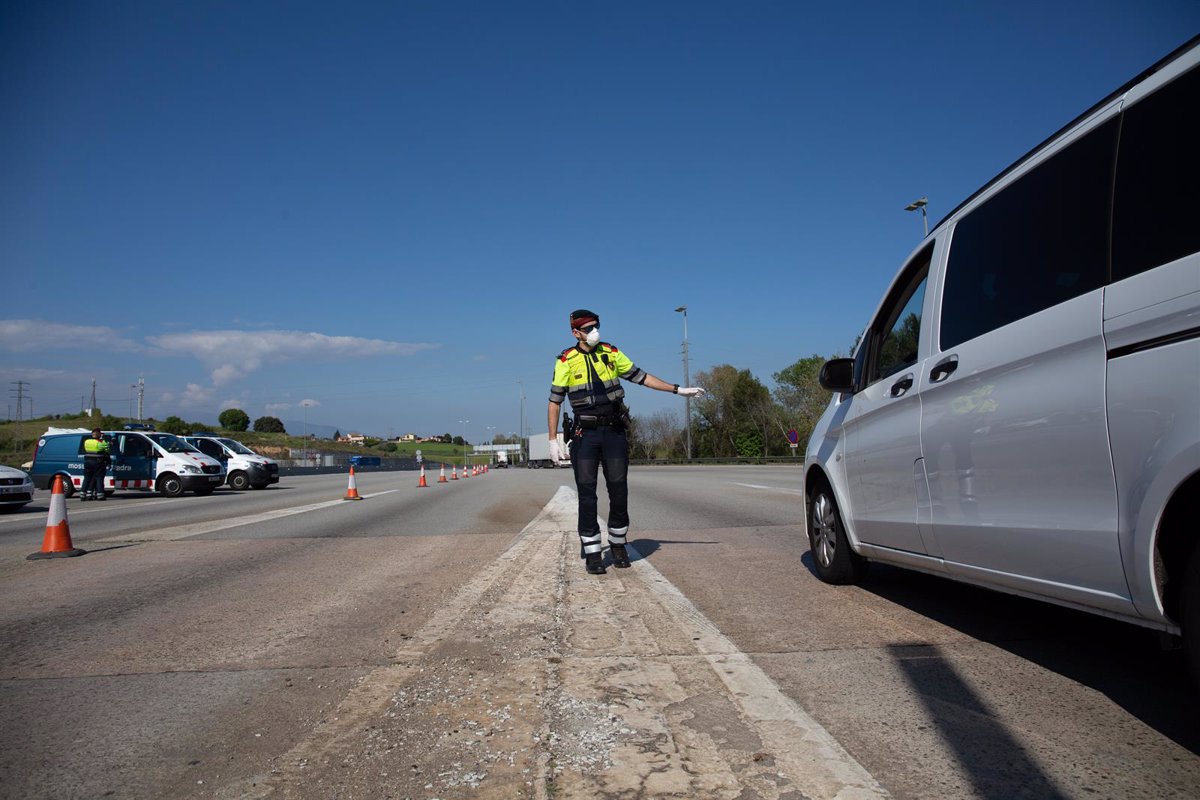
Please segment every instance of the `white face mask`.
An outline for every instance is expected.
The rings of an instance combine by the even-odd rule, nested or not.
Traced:
[[[600,342],[600,334],[598,328],[586,334],[586,344],[590,347],[594,347]]]

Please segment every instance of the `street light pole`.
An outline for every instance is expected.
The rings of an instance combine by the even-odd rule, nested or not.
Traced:
[[[926,207],[927,205],[927,196],[914,201],[904,208],[907,211],[915,211],[919,209],[922,214],[924,233],[926,238],[928,235],[928,228]]]
[[[463,465],[465,470],[467,463],[467,427],[466,427],[470,420],[458,420],[463,425],[464,457]]]
[[[684,326],[683,355],[684,377],[684,385],[690,387],[688,334],[687,323],[687,305],[682,305],[674,310],[683,314]],[[692,456],[691,426],[692,422],[691,407],[691,397],[687,396],[685,400],[686,432],[686,457],[689,462]]]

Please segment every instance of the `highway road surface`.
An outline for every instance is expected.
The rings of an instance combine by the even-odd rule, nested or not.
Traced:
[[[415,472],[358,474],[359,501],[345,501],[346,476],[287,477],[268,490],[171,499],[130,491],[103,503],[67,502],[76,558],[29,561],[45,532],[49,492],[19,513],[0,516],[0,797],[9,798],[565,798],[1143,798],[1200,797],[1200,708],[1178,652],[1163,650],[1156,633],[1101,618],[876,565],[862,587],[829,587],[814,578],[804,531],[798,466],[640,467],[631,470],[632,568],[589,577],[578,558],[573,484],[568,470],[498,470],[468,479],[418,488]]]

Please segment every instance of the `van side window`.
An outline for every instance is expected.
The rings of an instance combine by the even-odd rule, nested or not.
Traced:
[[[1123,116],[1117,165],[1114,213],[1112,280],[1117,281],[1196,252],[1200,250],[1200,67],[1194,69],[1129,108]]]
[[[878,318],[881,324],[871,334],[880,337],[866,383],[870,384],[912,365],[917,361],[920,327],[925,290],[932,253],[932,244],[912,262],[909,268],[910,277],[907,283],[899,284],[900,289],[882,310]]]
[[[143,458],[150,456],[150,446],[148,442],[140,436],[127,436],[120,436],[120,452],[125,456],[131,458]]]
[[[1108,226],[1117,129],[1115,117],[1047,160],[986,201],[956,224],[950,246],[941,310],[940,345],[943,350],[1100,287],[1106,283]]]
[[[194,445],[204,454],[219,460],[224,458],[224,452],[220,445],[209,440],[200,439],[195,441]]]

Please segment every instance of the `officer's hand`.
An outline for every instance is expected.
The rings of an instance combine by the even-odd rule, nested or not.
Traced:
[[[682,396],[689,397],[698,397],[703,395],[707,392],[704,388],[698,387],[680,387],[677,393]]]
[[[557,462],[563,459],[562,449],[557,439],[549,441],[549,452],[550,458],[553,462]]]

